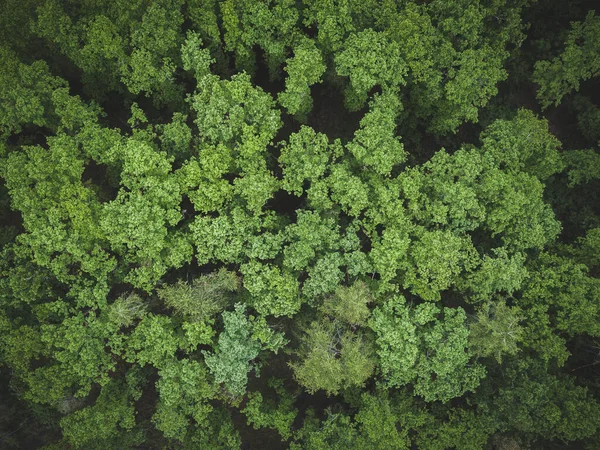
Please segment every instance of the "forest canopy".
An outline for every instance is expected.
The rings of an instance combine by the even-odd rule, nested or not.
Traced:
[[[289,449],[293,450],[600,449],[600,18],[592,1],[521,0],[4,0],[0,15],[0,448],[31,449]]]

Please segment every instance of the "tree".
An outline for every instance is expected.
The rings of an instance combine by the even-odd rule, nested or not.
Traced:
[[[510,256],[505,248],[493,248],[491,252],[494,256],[488,255],[484,255],[479,266],[463,279],[464,287],[460,286],[462,291],[468,293],[470,302],[483,302],[488,301],[495,295],[499,293],[505,293],[509,295],[519,291],[525,281],[528,277],[528,272],[525,266],[526,258],[523,253],[516,253]]]
[[[598,125],[600,114],[600,108],[591,101],[588,97],[581,95],[575,95],[573,99],[573,107],[577,114],[578,127],[580,131],[589,141],[594,142],[600,141],[600,128]]]
[[[257,45],[263,50],[271,79],[279,76],[280,67],[285,61],[287,48],[292,46],[297,35],[299,11],[295,8],[293,2],[289,0],[280,0],[258,3],[249,1],[227,0],[221,4],[221,13],[223,24],[223,38],[226,50],[235,53],[236,66],[249,73],[253,73],[255,69],[255,61],[256,57],[253,46]]]
[[[600,75],[600,60],[598,56],[598,50],[600,31],[600,19],[593,11],[589,11],[583,22],[571,22],[571,29],[564,43],[564,48],[561,54],[549,61],[545,60],[536,62],[533,80],[540,85],[537,95],[542,107],[546,108],[552,104],[559,105],[563,97],[573,91],[578,91],[581,82],[590,78]]]
[[[597,152],[592,149],[585,150],[572,150],[564,154],[564,159],[567,165],[568,169],[569,187],[572,187],[590,182],[592,180],[600,178],[600,158]]]
[[[364,282],[359,281],[348,287],[340,286],[336,289],[335,294],[326,298],[321,308],[324,313],[330,316],[340,320],[353,326],[365,325],[370,313],[367,305],[373,301],[372,294]]]
[[[20,211],[23,217],[23,227],[28,231],[21,236],[21,243],[33,251],[33,261],[40,266],[48,268],[57,279],[70,285],[72,291],[71,295],[79,304],[91,306],[105,303],[108,289],[108,274],[115,269],[116,262],[108,250],[107,238],[101,224],[102,206],[95,191],[81,181],[85,166],[83,156],[76,140],[62,133],[48,139],[49,149],[45,149],[40,146],[29,146],[21,151],[10,153],[2,172],[15,209]]]
[[[220,80],[213,75],[204,78],[197,88],[198,92],[190,99],[192,107],[196,113],[195,122],[198,128],[199,136],[202,141],[216,145],[220,143],[226,145],[231,149],[243,142],[242,138],[245,126],[250,126],[260,140],[259,151],[264,151],[267,145],[272,141],[281,125],[280,114],[276,109],[272,97],[261,89],[252,85],[250,78],[247,74],[242,73],[232,76],[231,80]]]
[[[365,393],[361,397],[359,412],[354,416],[354,420],[357,424],[358,435],[356,441],[356,448],[389,449],[395,449],[402,450],[410,448],[410,440],[408,436],[408,431],[405,427],[400,428],[398,425],[398,417],[395,410],[396,399],[390,399],[386,393],[378,393],[378,395],[372,395]]]
[[[466,316],[463,309],[439,308],[429,302],[410,307],[403,297],[395,296],[374,310],[369,326],[376,333],[377,352],[382,375],[387,386],[393,387],[414,384],[414,392],[429,402],[438,400],[446,402],[476,388],[485,374],[484,366],[469,362],[472,357],[468,349],[469,330],[465,325]],[[438,318],[439,313],[443,313],[442,318]]]
[[[418,295],[425,300],[431,301],[440,300],[440,292],[450,287],[462,272],[471,270],[475,253],[472,243],[449,232],[432,231],[423,233],[421,237],[409,247],[408,257],[402,265],[405,269],[403,285],[416,295]]]
[[[1,80],[0,101],[0,112],[2,118],[0,122],[0,142],[12,135],[20,132],[24,125],[32,125],[40,127],[53,125],[51,95],[54,90],[66,86],[66,82],[60,78],[52,76],[47,64],[43,61],[36,61],[30,65],[22,63],[15,54],[3,46],[0,46],[0,62],[4,68]]]
[[[508,424],[517,432],[530,439],[534,435],[546,438],[558,438],[566,442],[593,436],[598,428],[598,403],[590,397],[586,388],[575,384],[569,375],[553,376],[547,372],[542,362],[525,358],[515,362],[507,372],[510,376],[510,384],[499,387],[497,394],[489,399],[500,416],[497,420]]]
[[[224,325],[224,330],[219,336],[218,342],[214,353],[203,351],[205,361],[217,384],[223,383],[228,392],[235,398],[245,394],[248,374],[252,369],[250,362],[258,356],[261,346],[251,335],[250,324],[245,315],[245,306],[237,303],[233,312],[226,311],[222,313]]]
[[[188,32],[187,38],[181,48],[181,54],[183,69],[194,73],[195,78],[199,81],[204,77],[210,74],[210,65],[216,61],[211,56],[209,50],[202,47],[203,43],[202,40],[198,34],[194,32]]]
[[[353,22],[354,5],[347,1],[327,0],[308,0],[303,15],[303,22],[304,26],[315,29],[317,46],[328,56],[338,52],[351,31],[355,29]]]
[[[214,388],[208,381],[208,371],[203,363],[189,359],[172,360],[159,370],[159,379],[156,386],[159,394],[159,399],[153,419],[158,429],[163,432],[166,437],[184,441],[191,425],[190,418],[199,426],[208,426],[209,416],[213,409],[208,400],[214,396]]]
[[[175,334],[172,320],[167,316],[149,313],[140,321],[126,341],[125,358],[128,362],[136,362],[141,366],[150,365],[159,368],[165,367],[171,361],[175,358],[175,353],[178,348],[178,343]]]
[[[241,438],[239,433],[235,428],[230,412],[224,408],[216,408],[208,415],[208,422],[205,426],[197,427],[189,434],[184,443],[184,448],[188,449],[199,448],[210,448],[226,450],[241,448]]]
[[[343,389],[355,386],[362,386],[373,372],[375,364],[372,344],[362,331],[354,332],[344,324],[326,318],[312,322],[303,334],[298,354],[301,361],[288,363],[294,372],[295,378],[310,394],[323,389],[327,395],[336,395]]]
[[[395,131],[397,124],[397,118],[401,109],[401,105],[395,92],[386,91],[383,95],[375,95],[370,104],[370,109],[360,122],[360,129],[355,132],[354,139],[346,146],[359,163],[372,168],[376,172],[381,175],[389,175],[393,167],[405,161],[406,155],[400,138],[396,136]]]
[[[219,10],[218,2],[215,0],[191,0],[186,3],[187,9],[187,13],[186,17],[192,22],[194,29],[202,40],[206,45],[220,70],[223,70],[226,63],[224,50],[221,38],[221,32],[218,24]]]
[[[292,435],[291,431],[293,422],[298,412],[297,409],[293,408],[294,399],[285,389],[281,379],[270,379],[268,383],[270,388],[274,389],[279,399],[278,405],[274,402],[264,398],[260,392],[249,392],[246,406],[241,412],[246,415],[248,424],[252,424],[254,429],[258,429],[266,427],[276,429],[284,440],[289,439]]]
[[[118,329],[122,327],[128,327],[134,324],[136,320],[142,318],[145,314],[147,305],[140,296],[134,293],[129,293],[131,294],[121,296],[107,307],[103,314],[106,314],[106,320],[112,327],[116,327]]]
[[[477,49],[469,48],[462,51],[458,54],[453,66],[448,69],[448,75],[450,79],[444,86],[445,101],[439,109],[438,116],[433,119],[430,128],[433,132],[442,133],[456,129],[462,122],[467,121],[477,122],[479,109],[487,104],[488,100],[498,93],[497,84],[507,78],[507,73],[502,67],[503,62],[507,57],[509,53],[483,44],[482,48]]]
[[[319,51],[312,40],[301,40],[301,43],[294,49],[294,57],[287,60],[287,64],[284,69],[288,75],[286,79],[286,89],[278,95],[278,102],[286,109],[289,114],[294,115],[300,122],[306,122],[308,115],[312,108],[312,99],[310,89],[312,85],[321,81],[321,77],[326,68]]]
[[[225,263],[241,263],[244,259],[244,250],[252,236],[260,230],[261,222],[259,218],[250,216],[241,208],[237,207],[232,210],[230,214],[225,214],[215,217],[198,215],[190,225],[191,237],[196,249],[196,257],[199,263],[203,265],[211,261],[219,261]]]
[[[254,309],[262,315],[284,316],[291,316],[298,312],[302,300],[299,295],[298,288],[298,283],[293,275],[287,271],[282,271],[278,268],[268,264],[262,264],[257,261],[252,261],[242,266],[241,270],[244,276],[244,285],[251,296],[251,304]]]
[[[75,411],[61,420],[61,424],[65,441],[77,448],[83,447],[97,449],[104,448],[108,445],[118,445],[124,448],[133,448],[143,442],[142,431],[136,424],[135,411],[133,402],[140,399],[141,389],[135,383],[135,377],[130,377],[130,383],[126,384],[114,381],[102,387],[99,397],[94,404]]]
[[[325,411],[326,415],[325,419],[321,420],[317,417],[314,409],[310,409],[307,413],[302,428],[297,431],[294,437],[294,442],[290,445],[290,449],[295,450],[305,449],[314,450],[319,450],[330,449],[339,450],[353,448],[356,438],[355,426],[348,415],[341,411],[335,411],[330,408]]]
[[[161,287],[158,291],[158,295],[165,304],[173,309],[175,313],[191,321],[206,321],[225,308],[232,299],[232,292],[239,290],[240,282],[236,274],[223,268],[218,271],[210,274],[200,276],[189,284],[181,280],[174,284]]]
[[[514,355],[519,351],[518,343],[523,337],[523,330],[519,323],[524,317],[521,315],[518,307],[510,307],[506,305],[505,301],[499,301],[494,303],[489,303],[478,310],[475,321],[470,325],[469,341],[470,347],[474,355],[482,357],[494,357],[499,364],[501,364],[503,354]]]
[[[279,159],[279,163],[282,167],[283,173],[283,179],[282,186],[286,191],[299,196],[304,192],[304,184],[306,181],[315,182],[325,175],[331,156],[331,152],[328,139],[326,135],[316,132],[311,128],[303,125],[297,133],[291,134],[287,142],[283,142]]]
[[[180,113],[174,113],[171,122],[159,128],[161,132],[160,136],[162,148],[166,150],[168,156],[173,157],[177,160],[182,158],[186,158],[190,156],[190,146],[192,139],[192,132],[188,125],[186,124],[187,116]]]
[[[538,305],[545,310],[555,329],[570,335],[586,333],[592,336],[599,336],[600,330],[597,320],[600,311],[596,300],[599,294],[600,285],[597,278],[588,276],[588,267],[557,255],[541,254],[537,261],[523,290],[522,299],[517,303],[530,307]]]
[[[295,270],[300,270],[305,269],[327,250],[334,249],[340,238],[338,228],[333,218],[321,216],[319,213],[312,211],[298,211],[296,222],[287,226],[285,230],[290,242],[283,249],[284,258],[283,265]]]
[[[398,44],[387,39],[385,34],[371,30],[365,30],[355,34],[351,34],[344,44],[344,49],[336,55],[335,60],[336,70],[339,75],[349,77],[350,82],[345,97],[347,107],[351,110],[358,110],[363,107],[372,88],[379,85],[384,91],[397,89],[401,85],[405,84],[406,65],[400,54],[400,49]]]
[[[116,199],[103,205],[101,224],[107,235],[112,250],[123,257],[126,263],[134,265],[127,278],[133,285],[150,291],[154,283],[171,267],[179,267],[192,257],[192,248],[185,234],[179,233],[169,233],[167,227],[176,225],[181,219],[179,204],[181,197],[179,186],[171,172],[171,161],[167,159],[166,154],[157,152],[147,144],[130,138],[122,147],[118,147],[120,160],[122,157],[121,186]]]
[[[562,171],[565,167],[560,154],[561,143],[549,132],[547,120],[537,118],[533,112],[521,108],[512,120],[497,120],[487,127],[481,135],[482,147],[486,158],[491,158],[503,170],[507,172],[516,172],[523,171],[531,174],[544,181],[553,175]]]

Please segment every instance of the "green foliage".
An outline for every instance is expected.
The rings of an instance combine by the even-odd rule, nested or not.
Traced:
[[[255,56],[253,48],[256,44],[264,51],[271,78],[278,77],[279,68],[285,60],[286,52],[286,47],[291,46],[296,34],[296,25],[299,13],[291,0],[280,0],[263,2],[237,1],[227,0],[220,4],[223,23],[223,39],[225,43],[225,49],[235,54],[236,66],[250,73],[254,72],[255,66]]]
[[[433,231],[423,233],[419,240],[414,242],[408,252],[408,261],[404,263],[406,270],[404,277],[404,287],[410,289],[412,293],[419,296],[425,300],[431,301],[440,300],[440,292],[450,287],[461,272],[470,269],[475,252],[471,242],[450,232]]]
[[[600,406],[597,401],[591,398],[586,388],[575,384],[572,378],[566,375],[558,377],[548,374],[541,362],[523,359],[506,372],[511,380],[511,385],[500,388],[498,393],[491,400],[504,421],[526,436],[538,435],[548,439],[559,439],[563,441],[577,440],[594,435],[600,424],[598,420],[598,410]]]
[[[336,290],[335,295],[326,298],[321,308],[324,313],[351,325],[365,325],[370,313],[367,305],[373,301],[373,297],[365,282],[355,282],[351,287],[339,286]]]
[[[352,153],[358,162],[370,167],[381,175],[389,175],[393,167],[405,161],[406,155],[403,145],[395,134],[397,117],[401,108],[401,105],[395,92],[387,91],[381,95],[376,95],[370,103],[370,109],[360,122],[360,129],[356,131],[353,141],[347,145],[348,150]]]
[[[241,412],[246,415],[248,424],[252,424],[254,429],[258,429],[267,427],[275,429],[285,441],[292,436],[291,428],[298,411],[292,407],[295,399],[285,390],[281,379],[270,379],[269,386],[274,389],[279,399],[278,405],[269,400],[265,400],[260,392],[249,392],[248,399],[245,407]]]
[[[185,236],[169,232],[167,227],[176,225],[182,218],[178,205],[181,197],[178,184],[171,172],[171,164],[166,155],[155,151],[147,144],[130,138],[118,151],[115,156],[122,161],[121,186],[116,199],[103,205],[103,215],[100,220],[103,229],[107,234],[111,249],[122,256],[123,262],[137,265],[130,272],[126,280],[135,286],[150,291],[154,283],[171,267],[179,267],[191,259],[192,249]]]
[[[277,354],[279,350],[285,347],[290,342],[285,337],[284,333],[279,331],[275,331],[276,326],[271,326],[266,320],[264,316],[257,316],[259,317],[249,316],[252,324],[252,334],[253,338],[259,341],[263,349],[271,351]]]
[[[31,326],[24,325],[17,327],[11,325],[8,316],[2,315],[1,322],[3,334],[1,342],[2,358],[2,363],[10,365],[18,376],[25,378],[35,379],[35,377],[28,374],[32,369],[32,362],[41,357],[48,354],[47,348],[42,340],[38,329]]]
[[[335,203],[339,204],[343,212],[351,216],[357,217],[369,206],[369,197],[368,186],[357,176],[353,174],[348,164],[341,163],[334,165],[331,169],[331,175],[326,179],[331,191],[331,198]]]
[[[477,122],[480,108],[484,106],[498,93],[497,84],[508,76],[503,64],[510,54],[507,50],[519,47],[524,37],[524,25],[521,21],[522,2],[513,3],[473,4],[466,2],[419,4],[410,1],[398,6],[392,2],[385,2],[375,14],[378,24],[394,42],[399,43],[400,53],[408,73],[407,80],[406,111],[402,118],[409,127],[422,125],[435,134],[445,134],[456,131],[459,126],[466,121]]]
[[[230,201],[233,195],[233,188],[227,180],[222,179],[222,176],[229,172],[232,158],[229,151],[223,145],[219,146],[203,148],[198,159],[192,157],[176,172],[183,194],[188,196],[196,211],[201,212],[215,211],[221,209],[224,203]]]
[[[239,280],[235,273],[223,269],[194,279],[190,285],[181,280],[174,284],[161,287],[158,291],[159,298],[178,315],[192,321],[198,321],[209,320],[216,314],[227,307],[231,297],[231,293],[239,290]]]
[[[157,98],[163,101],[168,100],[168,94],[169,88],[175,68],[178,46],[181,41],[181,34],[180,29],[184,19],[181,13],[182,0],[161,0],[161,1],[150,4],[142,17],[138,27],[132,32],[131,39],[132,50],[128,64],[121,69],[122,73],[121,80],[132,94],[143,92],[148,96],[156,91]]]
[[[344,277],[344,273],[340,268],[344,263],[342,256],[338,253],[329,253],[318,259],[314,265],[308,271],[309,277],[304,284],[301,292],[310,299],[319,297],[325,294],[333,293]]]
[[[470,300],[476,302],[484,301],[490,299],[494,294],[501,293],[506,293],[510,295],[519,290],[528,276],[528,272],[524,264],[525,260],[524,254],[519,253],[509,256],[505,248],[497,248],[490,251],[495,256],[484,255],[480,265],[466,279],[466,284],[467,292],[472,296]]]
[[[291,134],[287,143],[284,142],[279,160],[283,170],[283,180],[282,187],[287,191],[299,196],[304,192],[303,185],[305,181],[309,181],[313,182],[322,178],[327,169],[327,165],[330,159],[330,151],[327,136],[323,134],[315,132],[312,128],[305,126],[301,126],[300,130],[296,133]]]
[[[84,169],[84,161],[76,141],[63,133],[48,139],[49,150],[36,146],[29,146],[20,151],[10,153],[2,171],[10,195],[13,208],[21,212],[24,227],[28,232],[22,234],[19,240],[33,252],[33,262],[50,270],[57,279],[73,285],[73,296],[77,297],[79,291],[91,280],[97,283],[92,296],[88,291],[78,297],[80,304],[90,306],[104,303],[107,290],[107,277],[117,264],[104,247],[106,242],[105,231],[100,225],[102,208],[95,191],[81,182]]]
[[[243,142],[241,138],[246,127],[251,127],[260,142],[259,151],[263,151],[265,146],[271,142],[281,125],[280,115],[271,96],[260,89],[252,85],[250,77],[243,73],[232,76],[231,80],[218,80],[213,76],[205,77],[198,87],[198,91],[191,99],[191,105],[196,113],[195,122],[198,128],[200,139],[207,143],[216,144],[220,143],[230,146]]]
[[[354,419],[360,424],[360,433],[356,441],[357,448],[364,446],[363,448],[382,449],[395,449],[402,450],[410,448],[408,437],[405,432],[399,432],[396,422],[396,418],[391,410],[389,402],[383,402],[379,399],[374,398],[365,394],[363,397],[363,405]]]
[[[0,447],[237,449],[251,447],[321,450],[574,447],[596,449],[600,434],[597,373],[600,312],[598,108],[593,90],[600,74],[598,17],[587,2],[358,0],[64,0],[5,0],[0,22]],[[530,111],[535,89],[542,107],[565,104],[544,114]]]
[[[588,276],[588,268],[582,264],[578,264],[571,260],[548,254],[541,254],[524,289],[519,303],[531,307],[535,305],[546,311],[555,329],[573,336],[580,333],[586,333],[592,336],[600,336],[600,327],[598,321],[600,310],[597,300],[600,293],[600,284],[598,278]]]
[[[594,228],[587,231],[585,236],[579,237],[576,247],[571,249],[577,261],[582,263],[590,269],[595,269],[600,265],[600,261],[597,256],[600,249],[600,228]]]
[[[352,448],[356,439],[356,433],[354,425],[351,421],[350,417],[340,412],[333,412],[330,408],[325,411],[327,415],[325,419],[321,421],[317,418],[315,413],[312,409],[307,412],[303,427],[296,432],[295,441],[290,446],[290,450],[298,450],[302,449],[315,450],[329,450],[327,449],[339,450]]]
[[[245,394],[248,374],[252,370],[251,361],[257,357],[261,347],[260,343],[251,336],[251,325],[245,314],[245,306],[236,303],[234,312],[224,311],[222,315],[225,329],[220,333],[217,346],[214,353],[203,352],[206,364],[214,378],[216,383],[223,383],[228,392],[235,397]]]
[[[351,34],[344,44],[344,49],[336,55],[335,60],[336,70],[339,75],[349,77],[350,84],[346,94],[346,105],[351,110],[357,110],[363,107],[366,102],[369,92],[374,86],[380,86],[385,92],[389,89],[393,91],[401,85],[405,84],[406,64],[402,58],[399,45],[395,42],[388,40],[384,33],[367,29],[355,34]]]
[[[108,306],[106,314],[107,316],[107,321],[113,326],[117,328],[124,327],[128,327],[135,323],[136,319],[142,318],[145,314],[147,305],[146,305],[141,297],[135,294],[130,294],[121,296]]]
[[[383,377],[387,385],[391,387],[414,383],[414,392],[428,401],[438,400],[446,402],[476,388],[485,374],[485,368],[471,361],[472,357],[468,349],[469,330],[465,325],[466,316],[462,308],[455,309],[445,308],[441,309],[430,303],[424,303],[411,308],[402,297],[394,297],[373,312],[370,326],[377,335],[377,352]],[[443,318],[436,317],[443,312]]]
[[[303,13],[303,24],[308,27],[314,28],[316,32],[316,39],[318,46],[324,49],[327,53],[338,52],[342,46],[349,33],[354,30],[352,12],[352,6],[349,1],[323,0],[310,0],[305,2],[306,7]]]
[[[141,390],[135,384],[129,385],[114,381],[102,387],[100,394],[94,404],[78,410],[63,418],[60,423],[63,431],[64,438],[75,448],[82,448],[99,449],[118,445],[122,448],[133,448],[143,442],[142,430],[136,427],[135,411],[133,402],[141,397]]]
[[[107,350],[105,340],[110,337],[112,331],[110,327],[99,320],[92,314],[85,316],[81,312],[78,315],[66,318],[60,326],[47,324],[41,327],[41,340],[53,352],[57,365],[65,379],[70,381],[74,388],[78,388],[76,396],[84,396],[90,393],[92,385],[97,382],[104,386],[109,380],[109,373],[114,370],[116,365],[111,355]]]
[[[198,34],[194,32],[189,32],[186,40],[181,49],[183,68],[188,71],[192,71],[197,79],[199,80],[210,73],[210,65],[215,62],[211,57],[209,51],[206,49],[202,48],[202,40]]]
[[[158,430],[162,431],[166,437],[184,441],[190,425],[190,418],[200,426],[206,426],[208,422],[208,417],[213,408],[207,402],[213,395],[213,389],[207,379],[208,373],[203,363],[189,359],[183,360],[172,360],[159,370],[159,379],[156,385],[159,395],[159,400],[153,419]]]
[[[243,259],[243,252],[249,240],[259,227],[260,222],[249,216],[240,208],[235,208],[230,215],[224,215],[214,218],[207,216],[197,216],[190,226],[193,241],[196,247],[196,258],[200,264],[205,264],[212,260],[227,263],[240,263]]]
[[[458,447],[472,450],[483,448],[488,444],[490,434],[497,430],[498,424],[494,422],[494,418],[468,410],[460,410],[456,411],[450,410],[447,416],[440,420],[430,420],[420,431],[416,441],[417,446],[421,448],[425,446],[429,446],[433,449],[445,449],[451,447]]]
[[[600,141],[600,108],[591,101],[588,97],[581,95],[575,95],[573,101],[573,107],[577,114],[577,119],[579,131],[591,142],[596,142]]]
[[[497,120],[484,131],[481,136],[485,157],[491,159],[505,171],[512,172],[525,171],[535,176],[541,180],[545,180],[552,175],[562,171],[564,167],[559,150],[562,144],[548,131],[548,122],[543,119],[538,119],[530,110],[520,109],[515,118],[509,121]]]
[[[502,355],[516,355],[519,350],[518,343],[523,339],[523,330],[519,323],[524,317],[521,315],[518,307],[508,307],[504,301],[500,301],[493,303],[489,303],[478,310],[475,321],[470,326],[469,340],[470,348],[475,356],[486,357],[494,357],[499,364],[502,364]]]
[[[591,149],[586,150],[572,150],[564,153],[564,159],[567,165],[568,169],[569,187],[573,187],[578,185],[587,183],[593,180],[600,178],[600,157],[597,152]]]
[[[223,66],[225,56],[221,47],[221,34],[218,23],[218,2],[215,0],[190,0],[186,2],[187,12],[186,18],[191,21],[193,27],[199,34],[202,39],[210,50],[212,56],[218,61],[217,64],[220,68]]]
[[[503,243],[512,251],[530,248],[542,248],[556,237],[561,227],[549,206],[543,200],[543,184],[536,178],[521,171],[514,173],[503,170],[486,151],[484,146],[480,151],[461,149],[450,156],[444,151],[439,152],[419,170],[407,171],[399,177],[410,214],[422,224],[428,226],[443,224],[449,224],[451,228],[460,231],[473,230],[480,227],[493,237],[500,236]],[[527,218],[521,214],[524,210],[528,211]],[[457,197],[462,201],[456,202]]]
[[[301,305],[301,299],[298,292],[298,283],[295,278],[291,273],[281,270],[268,264],[262,264],[256,261],[250,261],[249,263],[242,266],[241,270],[244,276],[244,286],[250,294],[252,307],[262,315],[285,316],[291,316],[297,312]]]
[[[486,45],[478,49],[467,49],[461,52],[451,68],[447,69],[450,80],[444,86],[444,93],[446,101],[440,109],[439,118],[433,120],[430,129],[435,132],[442,133],[446,131],[455,130],[464,120],[477,122],[479,108],[485,106],[489,99],[498,93],[497,84],[507,78],[507,74],[502,65],[504,59],[508,56],[508,52],[503,52]]]
[[[12,54],[4,48],[0,47],[0,62],[3,68],[2,72],[0,96],[0,112],[2,116],[0,123],[0,136],[3,140],[12,134],[19,133],[25,124],[31,124],[39,126],[46,126],[47,119],[45,115],[46,110],[51,108],[50,99],[53,90],[65,84],[62,81],[51,76],[47,65],[42,61],[38,61],[30,65],[23,64]]]
[[[234,426],[231,415],[225,408],[219,408],[214,410],[209,414],[207,426],[196,427],[193,432],[189,434],[184,444],[184,448],[191,450],[197,448],[208,448],[222,450],[241,449],[241,438],[239,433]]]
[[[284,249],[284,265],[295,270],[300,270],[305,269],[321,255],[327,250],[335,248],[339,238],[338,228],[333,218],[323,217],[316,212],[312,211],[298,211],[296,222],[287,226],[285,230],[290,242]]]
[[[52,76],[47,65],[44,61],[36,61],[29,65],[22,63],[15,54],[3,46],[0,46],[0,63],[3,68],[0,80],[0,139],[3,140],[9,136],[20,132],[25,125],[45,126],[53,123],[51,97],[54,90],[67,85],[63,80]]]
[[[340,390],[355,386],[362,386],[373,372],[375,364],[373,348],[368,336],[361,332],[354,332],[343,325],[325,318],[319,321],[312,322],[303,334],[299,353],[301,360],[290,364],[297,380],[310,394],[322,389],[329,395],[336,395]]]
[[[444,150],[438,151],[422,168],[406,171],[398,177],[402,191],[406,199],[406,206],[409,214],[417,221],[427,226],[442,224],[449,228],[460,232],[474,230],[482,223],[485,217],[485,205],[478,199],[479,187],[477,182],[485,168],[481,157],[475,151],[468,152],[461,149],[450,156]],[[432,176],[428,177],[422,172],[429,172]]]
[[[593,11],[589,11],[583,22],[571,22],[571,29],[564,43],[564,48],[561,53],[550,61],[545,60],[536,62],[533,81],[539,84],[540,88],[536,96],[544,109],[552,104],[556,106],[560,104],[563,97],[573,91],[578,91],[581,82],[593,77],[600,75],[599,39],[600,33],[600,18]]]
[[[411,438],[408,433],[431,421],[432,417],[423,411],[419,411],[411,398],[401,392],[400,395],[394,394],[388,394],[384,391],[379,391],[374,395],[367,393],[363,393],[360,398],[360,408],[353,418],[357,425],[358,435],[356,441],[356,448],[391,449],[411,449]]]
[[[186,123],[187,116],[180,113],[174,113],[171,122],[162,126],[160,138],[162,144],[162,148],[166,150],[169,156],[180,157],[189,155],[189,149],[192,138],[191,130]]]
[[[172,321],[168,316],[156,315],[149,313],[143,319],[135,328],[127,341],[128,346],[127,350],[126,357],[129,362],[137,361],[142,367],[148,364],[160,368],[164,366],[175,357],[175,352],[177,349],[177,342],[173,332],[173,326]]]
[[[287,60],[287,64],[284,70],[288,73],[286,80],[286,89],[278,97],[279,103],[286,109],[289,114],[293,115],[302,122],[306,122],[307,116],[311,112],[313,102],[310,91],[310,86],[321,81],[321,77],[326,68],[319,51],[312,40],[303,40],[294,50],[294,57]]]

